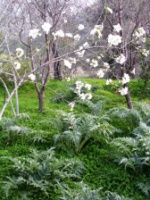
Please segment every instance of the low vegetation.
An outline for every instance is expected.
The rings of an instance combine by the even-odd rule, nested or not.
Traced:
[[[118,83],[114,81],[110,86],[105,85],[105,80],[89,79],[83,79],[81,80],[92,85],[92,99],[80,100],[73,89],[76,80],[71,80],[71,82],[53,80],[48,83],[45,98],[45,110],[40,114],[38,110],[38,104],[36,94],[32,83],[25,83],[19,90],[20,114],[14,118],[9,107],[7,109],[4,116],[0,122],[0,166],[0,195],[2,200],[12,199],[13,200],[47,200],[49,199],[58,200],[138,200],[149,199],[150,195],[150,114],[149,95],[145,89],[141,96],[137,95],[142,91],[142,83],[138,80],[133,80],[130,85],[130,89],[133,100],[134,109],[130,110],[126,108],[126,104],[124,98],[117,93]],[[0,89],[1,94],[0,99],[0,105],[2,105],[5,99],[5,92],[1,84]],[[69,102],[76,102],[74,109],[70,111]]]

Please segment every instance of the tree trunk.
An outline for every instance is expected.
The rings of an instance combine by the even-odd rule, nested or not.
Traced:
[[[128,108],[131,109],[133,108],[132,103],[131,97],[128,86],[128,83],[126,83],[121,86],[124,88],[126,87],[128,90],[128,92],[125,96],[126,101],[127,105]],[[122,2],[119,0],[118,1],[118,20],[120,25],[122,26],[123,18],[123,12],[122,14],[123,7]],[[125,72],[126,74],[126,67],[127,69],[125,62],[121,67],[121,76],[123,79]],[[126,50],[122,44],[122,46],[120,50],[123,55],[126,55]],[[123,39],[123,32],[122,29],[119,33],[119,34]]]
[[[18,89],[15,90],[16,106],[16,114],[19,115],[19,100],[18,93]],[[15,74],[14,75],[14,83],[16,89],[17,87],[17,82]]]
[[[125,96],[127,104],[127,106],[130,110],[131,109],[133,108],[132,103],[131,96],[129,92],[127,93],[129,94],[125,95]]]
[[[39,107],[39,111],[42,112],[44,108],[44,91],[43,90],[38,93]]]
[[[59,60],[58,60],[54,62],[54,78],[57,79],[62,80],[61,69],[61,65]],[[56,44],[53,42],[52,50],[54,59],[57,59],[59,56],[59,54],[57,50],[56,49]]]
[[[9,91],[8,94],[8,96],[4,104],[3,105],[1,110],[0,111],[0,119],[1,121],[4,112],[8,104],[12,99],[13,95],[14,95],[16,90],[18,90],[18,89],[22,84],[24,81],[26,77],[26,76],[23,77],[22,78],[18,84],[12,91],[9,95]]]
[[[57,60],[54,64],[54,78],[57,79],[62,80],[62,77],[60,68],[61,68],[59,60],[58,62]]]

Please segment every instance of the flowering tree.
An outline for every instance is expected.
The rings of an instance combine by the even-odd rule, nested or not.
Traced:
[[[38,95],[39,103],[39,111],[42,111],[44,107],[44,93],[47,82],[52,73],[54,74],[54,77],[61,79],[60,68],[61,64],[59,63],[62,62],[63,67],[70,69],[72,68],[72,65],[75,65],[77,61],[75,57],[69,56],[70,55],[75,55],[79,57],[79,58],[83,58],[85,52],[84,48],[89,45],[86,43],[82,46],[79,47],[78,43],[81,36],[75,32],[76,28],[80,33],[84,29],[84,25],[80,24],[71,32],[68,32],[68,21],[66,13],[66,9],[72,9],[71,4],[66,1],[40,1],[34,0],[32,1],[27,1],[19,7],[21,8],[25,18],[19,21],[20,25],[20,29],[19,36],[21,41],[25,46],[27,50],[27,56],[31,64],[31,69],[35,72],[28,77],[34,82],[36,90]],[[16,2],[17,6],[19,4],[19,2]]]
[[[137,69],[136,66],[139,61],[138,59],[141,55],[146,58],[149,54],[149,50],[146,49],[146,44],[147,38],[149,31],[148,25],[150,24],[149,17],[150,13],[148,9],[150,2],[148,1],[144,1],[140,0],[136,1],[126,1],[118,0],[116,1],[98,2],[99,7],[94,8],[94,15],[97,23],[104,23],[104,28],[103,33],[105,34],[104,38],[108,40],[109,48],[105,54],[105,59],[108,61],[103,63],[103,66],[109,68],[108,72],[112,71],[112,74],[122,80],[122,88],[119,89],[120,94],[125,96],[127,102],[128,108],[132,108],[132,103],[128,87],[128,84],[130,80],[130,77],[134,77]],[[95,12],[96,8],[101,12],[95,16]],[[102,69],[99,74],[102,78],[104,75]],[[106,84],[110,84],[111,80],[109,77]],[[114,68],[116,69],[114,75]]]
[[[128,24],[128,19],[126,19],[126,14],[125,16],[127,10],[125,5],[123,1],[119,0],[115,2],[115,6],[116,8],[115,13],[118,23],[116,26],[113,26],[114,30],[119,33],[119,35],[122,39],[122,40],[119,51],[118,52],[120,53],[119,57],[115,58],[116,63],[119,63],[121,71],[122,83],[122,88],[120,91],[121,95],[125,95],[126,100],[127,102],[128,108],[132,108],[132,103],[128,87],[128,83],[130,80],[130,75],[134,75],[135,73],[135,69],[136,59],[138,55],[142,54],[146,57],[148,56],[149,52],[149,51],[145,49],[146,36],[147,36],[146,32],[143,27],[144,25],[144,28],[146,24],[145,24],[147,20],[143,21],[144,16],[143,11],[147,8],[145,7],[149,4],[148,0],[147,2],[139,1],[137,2],[133,1],[129,3],[130,7],[135,5],[136,3],[136,9],[130,13],[131,20]],[[134,21],[132,17],[133,12],[137,18]],[[141,12],[143,17],[141,20]]]
[[[21,85],[26,81],[31,72],[25,71],[24,74],[22,74],[20,73],[22,58],[24,54],[24,50],[20,48],[17,48],[15,54],[10,53],[9,49],[8,47],[9,54],[4,56],[0,56],[0,64],[1,62],[0,69],[0,75],[1,73],[0,80],[4,87],[7,94],[7,96],[2,107],[0,111],[0,121],[9,102],[10,102],[14,116],[18,115],[19,113],[19,105],[18,90]],[[7,84],[8,80],[14,83],[14,87],[10,93],[9,91],[9,87],[8,89]],[[16,108],[15,110],[12,102],[12,98],[15,94],[16,104]],[[3,78],[4,76],[5,78],[5,79]],[[7,81],[5,81],[6,79]]]
[[[1,81],[3,85],[6,92],[7,96],[4,101],[4,102],[0,111],[0,121],[6,108],[9,102],[10,102],[12,109],[13,113],[15,116],[19,114],[19,104],[18,93],[18,89],[26,79],[27,77],[26,73],[22,74],[20,73],[22,58],[24,56],[24,52],[22,48],[17,48],[12,52],[10,48],[9,42],[11,35],[9,30],[5,23],[5,18],[7,15],[7,23],[11,22],[10,21],[11,16],[7,14],[7,12],[10,8],[11,2],[7,5],[2,4],[3,3],[7,3],[4,1],[0,4],[1,14],[0,18],[1,28],[0,26],[1,33],[5,33],[6,34],[1,34],[1,39],[0,46],[1,50],[0,59],[0,83]],[[10,92],[8,87],[7,85],[7,81],[12,81],[14,84],[14,89]],[[16,104],[16,110],[12,102],[12,98],[15,94]]]

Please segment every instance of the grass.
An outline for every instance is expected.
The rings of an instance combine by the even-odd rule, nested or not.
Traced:
[[[52,80],[47,85],[45,93],[45,107],[43,112],[39,114],[38,107],[38,101],[36,92],[33,83],[25,83],[19,90],[19,97],[20,113],[25,113],[31,117],[27,120],[18,120],[18,125],[26,126],[36,131],[35,135],[42,131],[43,138],[46,138],[44,143],[29,141],[25,138],[23,141],[19,140],[14,141],[10,141],[9,134],[1,130],[0,141],[0,163],[1,167],[0,172],[0,188],[3,184],[5,177],[13,173],[10,162],[2,158],[6,156],[19,157],[28,157],[30,150],[34,148],[42,150],[47,149],[53,146],[53,135],[57,133],[52,122],[55,118],[59,117],[59,109],[69,113],[68,102],[72,101],[69,89],[69,85],[73,84],[75,80],[71,81],[71,82]],[[103,188],[101,192],[103,196],[106,189],[107,190],[123,195],[127,197],[132,197],[133,200],[141,200],[146,199],[141,192],[137,190],[135,183],[139,181],[141,176],[135,177],[132,173],[125,171],[123,167],[118,166],[115,162],[112,161],[113,154],[115,153],[113,149],[106,144],[98,142],[86,147],[80,155],[73,155],[70,153],[66,153],[58,151],[57,152],[58,157],[72,157],[76,156],[82,160],[86,168],[86,170],[83,175],[83,181],[89,185],[93,190],[99,187]],[[105,86],[105,80],[103,80],[85,78],[81,80],[92,85],[93,87],[92,91],[93,95],[93,102],[96,102],[100,100],[106,101],[104,109],[107,110],[119,106],[126,106],[125,98],[119,95],[117,91],[120,86],[120,84],[115,80],[112,86]],[[133,80],[130,84],[130,89],[133,103],[135,101],[140,101],[149,102],[149,95],[146,90],[141,94],[143,84],[137,80]],[[86,108],[79,104],[75,106],[74,112],[80,114],[84,113]],[[0,86],[0,106],[1,108],[5,98],[5,93],[1,84]],[[4,117],[13,117],[10,106],[9,104],[4,114]],[[59,102],[54,100],[61,93],[65,95]],[[0,189],[0,194],[3,200],[6,200],[3,191]],[[35,136],[31,132],[31,136],[29,133],[29,138]],[[14,98],[12,102],[16,102]]]

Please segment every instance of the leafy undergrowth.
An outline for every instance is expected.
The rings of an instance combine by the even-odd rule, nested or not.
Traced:
[[[134,108],[132,111],[127,109],[125,99],[119,95],[117,91],[120,86],[117,81],[110,86],[105,85],[105,80],[89,79],[83,79],[81,80],[92,85],[92,100],[80,101],[72,89],[76,80],[70,82],[62,81],[50,81],[47,86],[45,94],[45,110],[41,113],[38,112],[38,106],[37,95],[34,89],[33,83],[25,83],[19,90],[20,113],[25,113],[13,118],[9,105],[4,116],[0,123],[0,167],[0,195],[2,200],[12,199],[17,200],[23,199],[44,200],[51,199],[56,200],[60,199],[69,200],[79,199],[88,200],[119,200],[126,200],[130,198],[133,200],[138,200],[149,199],[150,191],[150,159],[149,154],[150,134],[150,124],[149,120],[150,112],[150,108],[148,104],[136,102],[140,100],[148,103],[149,94],[145,93],[139,96],[141,89],[141,82],[135,80],[131,82],[130,87]],[[1,94],[0,99],[0,107],[5,99],[5,93],[1,85],[0,87]],[[71,113],[68,103],[76,101],[75,110]]]

